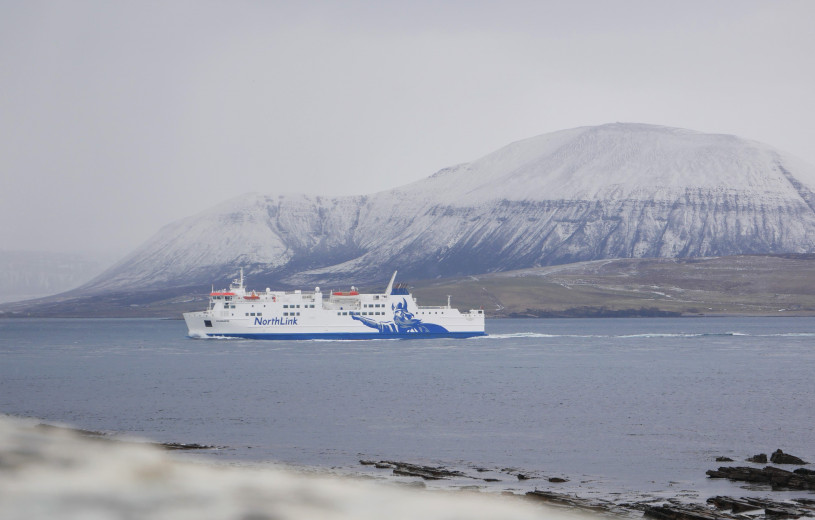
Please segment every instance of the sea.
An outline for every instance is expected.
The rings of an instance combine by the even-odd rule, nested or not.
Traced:
[[[716,495],[769,496],[769,488],[707,478],[705,472],[723,465],[764,466],[745,462],[746,457],[779,449],[815,463],[815,317],[564,319],[488,319],[487,336],[468,339],[333,341],[266,341],[189,338],[182,320],[128,319],[0,319],[0,414],[101,432],[115,438],[207,445],[213,447],[177,455],[236,466],[284,465],[310,471],[384,479],[416,480],[359,461],[397,461],[461,471],[461,477],[424,483],[429,487],[521,492],[538,489],[616,502],[674,499],[699,502]],[[800,492],[772,492],[773,499],[813,495]],[[717,457],[731,457],[732,463],[715,462]]]

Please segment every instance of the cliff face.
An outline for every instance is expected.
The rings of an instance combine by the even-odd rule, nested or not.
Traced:
[[[481,273],[598,259],[653,257],[675,258],[748,254],[815,252],[815,168],[766,145],[726,135],[714,135],[658,126],[621,123],[556,132],[513,143],[477,161],[448,168],[422,181],[374,195],[336,198],[246,195],[165,227],[132,255],[85,287],[84,292],[219,283],[232,277],[241,265],[257,281],[290,285],[337,282],[371,282],[385,280],[395,268],[405,276],[421,278]]]

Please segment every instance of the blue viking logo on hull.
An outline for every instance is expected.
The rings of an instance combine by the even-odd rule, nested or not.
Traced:
[[[424,323],[421,319],[415,318],[414,314],[408,311],[408,305],[404,297],[402,301],[391,306],[394,314],[393,321],[387,321],[381,322],[362,316],[354,314],[352,318],[371,328],[377,329],[380,333],[393,334],[428,333],[445,333],[449,331],[440,325],[429,323]]]

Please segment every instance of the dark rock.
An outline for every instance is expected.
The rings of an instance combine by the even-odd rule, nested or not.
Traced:
[[[392,468],[395,475],[406,476],[412,476],[419,477],[426,480],[437,480],[446,479],[452,477],[467,477],[463,472],[450,470],[439,467],[423,466],[409,463],[394,461],[380,461],[374,465],[378,468]]]
[[[783,453],[781,449],[777,449],[770,457],[771,462],[778,464],[794,464],[798,465],[809,464],[796,456]]]
[[[733,462],[733,459],[724,456],[720,456],[716,458],[715,461],[720,462]]]
[[[798,518],[802,516],[812,516],[812,510],[806,506],[797,505],[758,498],[746,497],[741,499],[746,502],[764,508],[766,517],[783,518]]]
[[[672,504],[665,504],[661,506],[651,506],[646,508],[642,514],[646,517],[655,518],[659,520],[715,520],[724,518],[731,519],[736,517],[717,511],[713,511],[700,506]]]
[[[484,478],[483,481],[488,482],[499,482],[502,480],[495,478]]]
[[[745,501],[724,496],[717,496],[707,499],[707,503],[711,504],[720,509],[728,509],[737,514],[743,512],[761,509],[762,507]]]
[[[158,443],[159,446],[169,450],[198,450],[215,449],[215,446],[203,445],[192,443],[193,444],[177,443]]]
[[[518,480],[527,480],[530,478],[524,474],[520,473],[519,473],[516,475]]]
[[[761,464],[767,463],[768,459],[767,460],[767,455],[762,453],[763,454],[758,454],[745,460],[750,462],[759,463],[763,463]]]
[[[608,512],[615,510],[615,506],[613,503],[600,500],[592,500],[564,494],[538,490],[534,490],[526,493],[526,497],[540,501],[582,509],[595,511]]]
[[[551,483],[561,483],[568,482],[568,479],[566,479],[558,477],[552,477],[547,480]]]
[[[367,460],[361,460],[358,462],[362,465],[365,465],[370,466],[375,465],[375,461]]]
[[[799,468],[792,471],[796,474],[807,475],[815,475],[815,470],[812,470],[804,468]]]
[[[774,488],[785,488],[807,490],[815,490],[815,475],[804,474],[796,473],[771,466],[767,466],[761,469],[750,467],[721,467],[716,470],[710,470],[705,473],[711,478],[725,478],[738,481],[764,483],[771,485]]]

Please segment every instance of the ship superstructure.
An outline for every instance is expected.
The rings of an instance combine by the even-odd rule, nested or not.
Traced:
[[[476,309],[463,313],[451,306],[449,296],[447,306],[419,307],[406,286],[394,285],[396,271],[383,293],[360,293],[354,286],[348,291],[330,291],[326,298],[318,286],[312,291],[273,291],[269,288],[260,292],[246,290],[242,269],[239,277],[225,290],[211,292],[208,309],[200,312],[185,313],[184,317],[191,337],[234,337],[254,339],[349,339],[443,337],[471,337],[485,334],[484,310]]]

